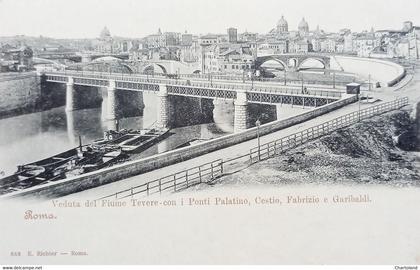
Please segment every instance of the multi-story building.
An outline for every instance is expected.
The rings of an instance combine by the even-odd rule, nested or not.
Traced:
[[[256,42],[258,37],[258,34],[257,33],[243,32],[245,33],[240,34],[239,40],[242,42]]]
[[[232,27],[227,29],[228,37],[228,42],[231,43],[236,43],[238,42],[238,38],[237,29]]]
[[[19,48],[15,48],[9,45],[5,45],[0,48],[0,71],[18,71],[29,70],[33,68],[33,50],[27,46],[23,46]]]
[[[313,37],[310,41],[312,45],[312,48],[314,52],[321,52],[321,41],[324,39],[321,39],[323,38]]]
[[[309,42],[309,40],[305,38],[295,38],[290,41],[289,50],[290,53],[306,54],[313,51],[311,42]]]
[[[181,61],[186,62],[199,62],[202,57],[202,52],[204,47],[199,45],[199,43],[197,39],[191,39],[191,43],[186,41],[186,45],[181,45],[180,48],[181,48],[180,57]]]
[[[380,40],[376,39],[374,35],[370,34],[364,34],[360,36],[359,36],[355,39],[353,44],[357,53],[358,57],[369,57],[372,52],[376,47],[380,45]]]
[[[166,36],[162,34],[161,30],[159,27],[157,34],[153,34],[145,37],[145,39],[147,47],[152,49],[154,48],[158,48],[166,46]]]
[[[254,57],[252,55],[251,49],[249,45],[245,44],[235,44],[223,43],[221,44],[215,44],[205,47],[203,52],[204,58],[204,73],[241,73],[247,70],[251,69]]]
[[[284,39],[272,39],[266,41],[262,43],[258,43],[258,55],[260,55],[281,54],[288,53],[289,51],[289,44],[288,40]]]
[[[420,57],[420,27],[414,26],[416,27],[412,27],[410,32],[408,33],[407,38],[409,46],[409,58],[414,59],[419,59]]]
[[[354,42],[355,37],[352,33],[348,34],[343,37],[344,41],[344,50],[343,48],[344,53],[352,53],[356,52],[356,51],[353,44]]]
[[[320,41],[321,49],[320,51],[323,52],[335,52],[335,40],[332,38],[325,38]]]
[[[181,46],[192,46],[193,38],[192,34],[190,34],[184,33],[186,34],[182,34],[181,41]]]
[[[181,41],[181,34],[176,32],[165,32],[164,35],[165,45],[168,46],[176,46],[180,45]]]
[[[218,36],[209,34],[207,35],[206,35],[199,37],[199,44],[204,46],[216,44],[218,43]]]

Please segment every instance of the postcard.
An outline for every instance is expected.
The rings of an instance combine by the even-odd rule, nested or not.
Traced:
[[[398,269],[415,269],[420,263],[420,112],[420,30],[420,1],[368,0],[298,0],[294,1],[206,0],[54,0],[0,0],[0,263],[4,269],[17,269],[21,266],[82,265],[385,265]]]

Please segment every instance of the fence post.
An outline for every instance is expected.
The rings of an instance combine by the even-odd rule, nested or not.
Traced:
[[[161,178],[159,180],[159,193],[161,194],[162,191]]]
[[[202,179],[201,166],[198,167],[199,171],[199,179],[200,183],[202,183]]]
[[[174,174],[174,190],[176,193],[176,174]]]
[[[211,180],[214,180],[214,176],[213,163],[211,163]]]
[[[187,187],[186,185],[187,188],[189,186],[188,177],[188,170],[186,170],[185,175],[186,179],[186,183]]]
[[[133,186],[131,189],[131,199],[133,196]]]
[[[148,197],[150,193],[149,190],[149,181],[147,184],[147,195]]]
[[[224,168],[223,167],[223,163],[224,163],[222,159],[220,163],[221,167],[221,174],[223,174]]]
[[[278,140],[274,141],[274,157],[277,153],[277,141]]]

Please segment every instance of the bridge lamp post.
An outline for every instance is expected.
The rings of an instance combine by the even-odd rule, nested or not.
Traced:
[[[302,85],[301,83],[302,93],[304,93],[304,80],[302,75],[301,81]]]
[[[361,118],[360,111],[361,113],[361,91],[359,88],[358,99],[358,122],[360,122]]]
[[[333,76],[333,87],[335,90],[336,86],[336,74],[334,71]]]
[[[286,80],[287,82],[287,73],[285,68],[284,70],[284,85],[286,86],[287,85]]]
[[[259,130],[261,123],[259,119],[258,118],[256,122],[255,122],[257,129],[257,136],[258,152],[258,159],[260,162],[261,158],[261,154],[260,156],[261,149],[260,144],[261,146],[260,141],[260,130]]]

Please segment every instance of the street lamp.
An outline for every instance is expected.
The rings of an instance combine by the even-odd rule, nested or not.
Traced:
[[[301,83],[302,83],[301,85],[302,91],[301,89],[303,95],[304,93],[304,80],[302,75],[302,77],[301,80],[302,78]]]
[[[260,143],[260,130],[259,130],[261,123],[259,119],[258,118],[256,122],[255,122],[257,129],[257,135],[258,151],[258,159],[260,162],[261,158],[260,151],[261,150]]]
[[[284,85],[286,86],[287,77],[287,73],[285,68],[284,70]]]
[[[361,91],[359,88],[358,97],[358,122],[360,122],[361,118],[360,111],[361,113]]]

